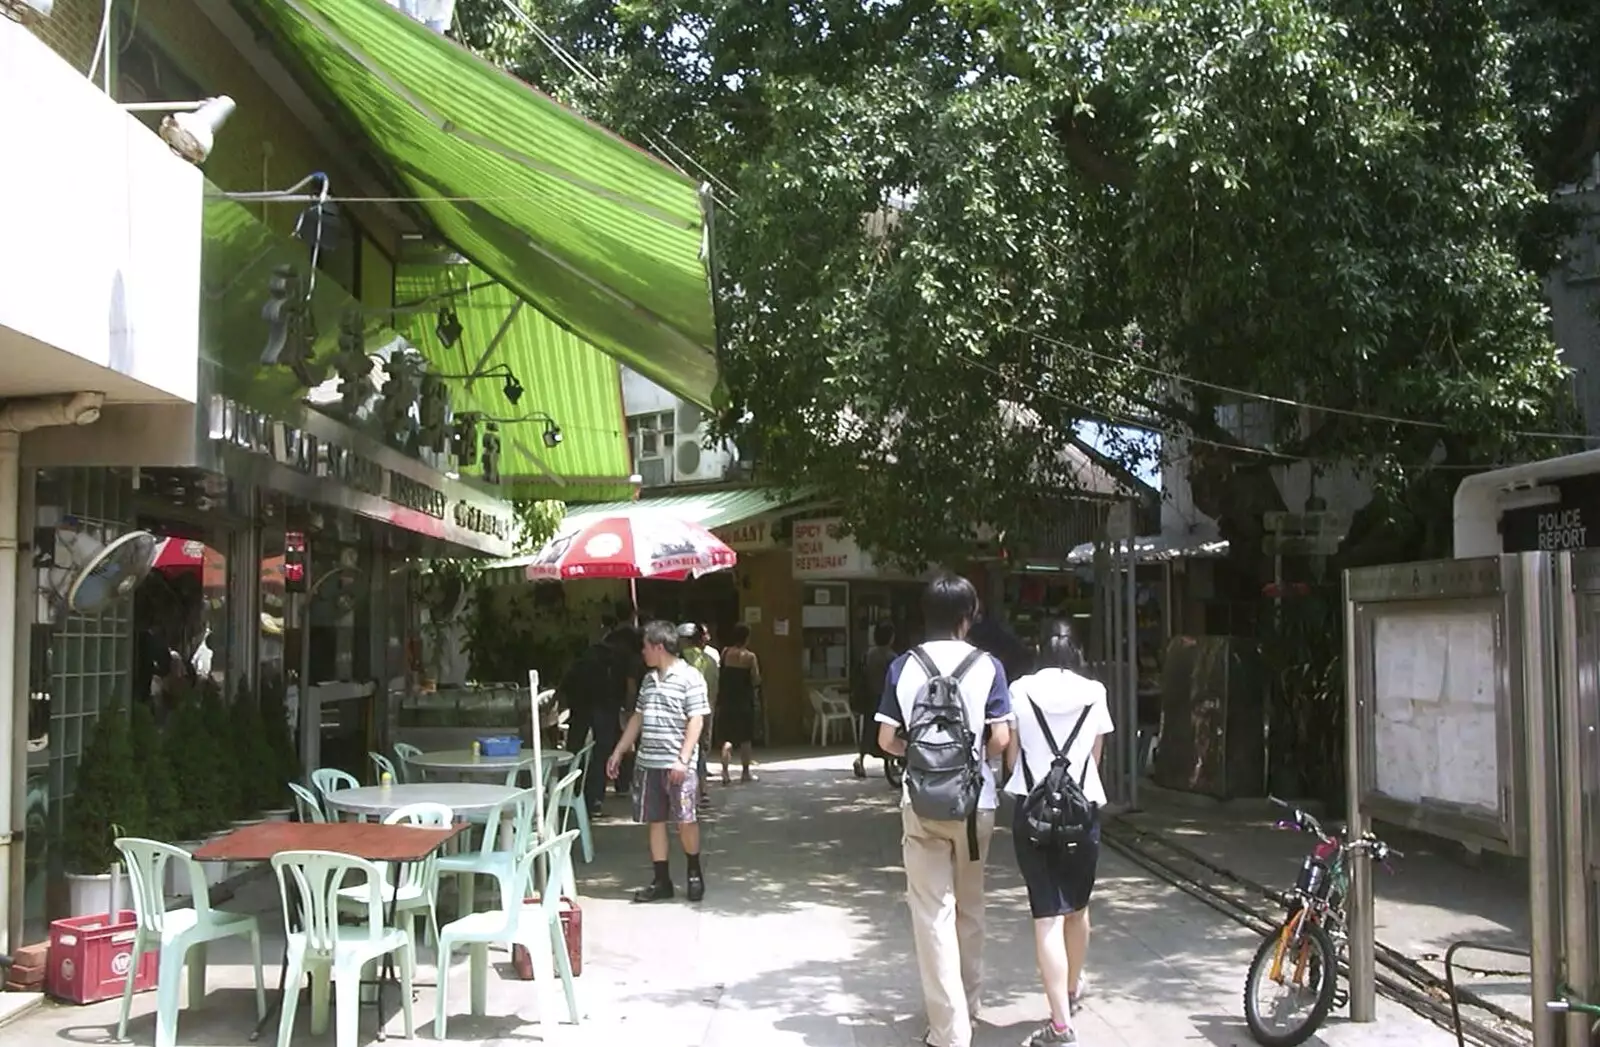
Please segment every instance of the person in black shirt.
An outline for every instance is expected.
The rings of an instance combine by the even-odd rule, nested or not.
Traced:
[[[624,648],[617,640],[618,630],[613,629],[607,637],[589,646],[569,669],[560,686],[561,695],[571,712],[568,725],[567,749],[579,752],[592,732],[594,739],[594,752],[608,755],[616,743],[628,693],[628,663]],[[592,758],[582,788],[591,815],[599,816],[604,795],[605,778],[600,764]]]

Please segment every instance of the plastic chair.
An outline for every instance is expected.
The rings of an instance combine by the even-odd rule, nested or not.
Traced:
[[[392,747],[397,761],[397,765],[403,773],[403,780],[408,782],[424,780],[425,776],[422,769],[412,765],[412,761],[423,754],[423,750],[416,746],[407,743],[399,742]]]
[[[438,874],[436,851],[422,862],[407,863],[403,868],[397,891],[393,886],[392,871],[387,863],[377,863],[382,879],[381,891],[386,904],[393,904],[393,916],[397,926],[402,915],[410,916],[409,929],[415,942],[415,923],[418,916],[427,915],[430,940],[437,943],[439,930],[436,905]],[[454,812],[449,806],[437,803],[416,803],[396,809],[383,819],[383,824],[402,824],[443,829],[450,827],[454,819]],[[339,905],[348,911],[355,911],[366,903],[366,886],[356,885],[339,890]]]
[[[377,782],[382,783],[382,774],[387,773],[390,777],[391,784],[400,784],[403,780],[396,770],[395,764],[382,754],[377,752],[369,752],[369,759],[373,765]]]
[[[434,1032],[436,1039],[445,1040],[450,959],[455,949],[464,945],[470,949],[471,1014],[482,1016],[486,1009],[489,944],[524,945],[533,961],[542,990],[550,985],[549,973],[560,976],[570,1019],[574,1024],[580,1022],[572,972],[560,918],[560,894],[550,891],[528,904],[519,892],[502,894],[500,910],[466,915],[446,925],[440,932],[438,984]],[[545,860],[560,879],[565,877],[564,867],[570,865],[570,847],[578,832],[573,830],[541,843],[523,855],[512,872],[515,882],[524,883],[536,864]],[[540,1021],[545,1024],[551,1009],[540,1006]]]
[[[135,980],[142,954],[159,951],[159,969],[155,1047],[171,1047],[175,1044],[181,976],[186,962],[189,968],[188,1007],[195,1008],[205,993],[206,942],[242,935],[249,938],[254,969],[258,1020],[266,1016],[266,1000],[261,962],[259,925],[256,917],[211,909],[202,871],[188,851],[146,838],[116,838],[115,845],[122,854],[131,884],[137,923],[123,996],[116,1039],[125,1040]],[[189,877],[193,906],[168,911],[163,893],[166,863],[178,860]]]
[[[547,797],[544,838],[548,839],[562,835],[567,831],[566,813],[573,807],[573,797],[581,777],[581,770],[575,769],[556,783]],[[547,864],[542,864],[535,869],[539,876],[537,886],[545,889],[551,882],[556,882],[558,893],[571,897],[576,897],[575,873],[570,860],[562,870],[551,869]]]
[[[564,803],[564,809],[571,810],[579,833],[583,860],[587,863],[593,863],[594,853],[587,801],[575,787],[567,796]],[[593,755],[594,739],[592,733],[576,757],[577,772],[581,782],[587,782]]]
[[[319,1036],[327,1029],[330,983],[337,993],[336,1047],[357,1047],[359,1002],[364,970],[386,955],[395,953],[399,964],[405,1037],[413,1038],[412,985],[415,958],[410,931],[384,925],[381,871],[375,863],[353,856],[319,851],[286,851],[273,856],[272,865],[278,880],[286,929],[295,927],[291,913],[300,913],[299,929],[286,930],[287,986],[301,986],[308,973],[312,976],[311,1031]],[[355,926],[339,924],[341,884],[351,872],[364,874],[364,921]],[[284,994],[277,1047],[289,1047],[300,994],[295,990]]]
[[[836,695],[812,688],[809,692],[809,698],[813,711],[813,743],[820,747],[828,744],[834,724],[843,723],[847,732],[855,734],[855,740],[859,743],[859,724],[855,715],[851,712],[848,701]]]
[[[459,895],[461,913],[472,913],[475,899],[475,881],[478,876],[492,876],[500,882],[503,895],[510,893],[511,875],[516,862],[531,846],[533,839],[536,804],[535,792],[531,789],[520,792],[496,805],[489,813],[479,849],[463,853],[440,856],[437,861],[438,874],[461,875]],[[510,821],[510,838],[506,839],[506,827],[503,823]],[[503,850],[497,849],[497,843],[504,841],[508,846]]]
[[[309,789],[299,783],[291,782],[287,785],[295,796],[298,820],[303,823],[309,822],[322,823],[327,820],[319,798]]]
[[[328,796],[333,792],[346,788],[358,788],[361,784],[355,777],[344,771],[334,768],[320,768],[313,771],[310,776],[312,783],[323,802],[325,812],[330,820],[338,820],[337,812],[327,802]]]

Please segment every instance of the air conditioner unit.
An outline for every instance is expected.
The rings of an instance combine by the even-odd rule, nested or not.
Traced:
[[[637,463],[637,470],[640,477],[642,486],[647,487],[665,486],[673,481],[673,477],[670,460],[659,457],[641,457]]]

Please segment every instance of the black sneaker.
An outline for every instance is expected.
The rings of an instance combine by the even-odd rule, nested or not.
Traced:
[[[672,899],[676,893],[673,885],[670,881],[663,883],[659,882],[636,890],[633,895],[633,902],[642,904]]]
[[[690,873],[687,882],[687,897],[690,902],[699,902],[703,900],[705,893],[705,886],[703,876],[697,873]]]

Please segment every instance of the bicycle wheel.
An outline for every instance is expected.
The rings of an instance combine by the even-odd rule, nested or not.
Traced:
[[[1335,947],[1323,926],[1306,920],[1304,911],[1297,911],[1272,935],[1263,940],[1251,964],[1244,992],[1245,1017],[1253,1039],[1266,1047],[1294,1047],[1312,1036],[1326,1019],[1333,1005],[1337,981],[1337,960]],[[1282,993],[1277,1002],[1264,1004],[1261,997],[1264,988]]]

